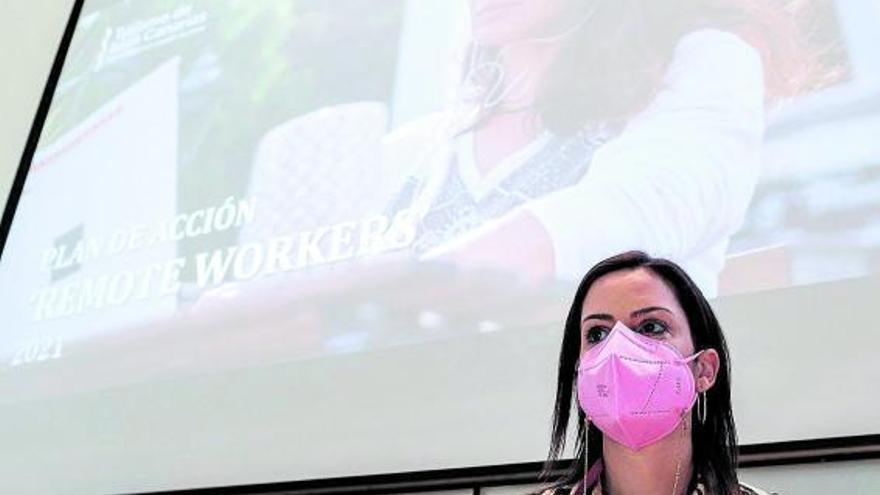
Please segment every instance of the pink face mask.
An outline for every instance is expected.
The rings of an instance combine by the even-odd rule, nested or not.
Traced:
[[[618,321],[604,340],[581,356],[577,381],[578,399],[580,406],[590,420],[606,435],[635,451],[659,440],[674,431],[684,416],[692,407],[696,399],[695,382],[692,372],[687,364],[698,356],[702,350],[685,359],[674,346],[636,333]]]

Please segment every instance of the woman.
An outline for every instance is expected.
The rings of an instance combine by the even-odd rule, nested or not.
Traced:
[[[576,280],[585,267],[618,251],[640,249],[677,260],[685,266],[706,293],[713,296],[730,236],[739,229],[760,173],[759,152],[763,134],[765,97],[778,94],[791,79],[790,73],[777,70],[787,55],[761,33],[772,32],[774,40],[791,38],[779,3],[770,8],[749,0],[644,1],[639,0],[471,0],[472,38],[463,78],[464,95],[459,106],[396,131],[386,139],[386,159],[416,162],[416,171],[404,185],[391,211],[411,208],[419,219],[413,249],[418,256],[451,260],[462,266],[490,267],[538,280],[557,278]]]
[[[577,400],[575,463],[561,479],[553,480],[548,494],[574,486],[573,494],[701,494],[722,495],[764,493],[737,481],[737,439],[731,406],[730,365],[724,336],[709,303],[688,275],[677,264],[634,251],[608,258],[593,267],[580,282],[566,321],[561,351],[548,466],[563,454],[573,400]]]

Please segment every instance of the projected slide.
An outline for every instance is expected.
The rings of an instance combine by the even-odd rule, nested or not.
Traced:
[[[880,62],[873,33],[880,18],[858,20],[831,1],[812,1],[799,16],[693,7],[648,7],[650,23],[622,17],[616,8],[586,2],[394,0],[217,2],[88,0],[80,17],[0,263],[1,402],[136,383],[154,378],[356,353],[560,321],[575,283],[592,264],[612,254],[637,248],[681,263],[707,295],[716,298],[880,275]]]

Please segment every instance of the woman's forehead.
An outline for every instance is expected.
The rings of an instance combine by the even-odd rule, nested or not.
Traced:
[[[661,306],[676,312],[681,312],[680,306],[672,290],[664,280],[654,272],[644,268],[617,271],[604,275],[595,281],[587,293],[582,306],[582,310],[600,311],[604,313],[628,312],[650,306]]]

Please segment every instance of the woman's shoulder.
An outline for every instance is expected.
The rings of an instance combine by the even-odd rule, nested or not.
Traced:
[[[735,62],[739,60],[748,59],[752,62],[758,61],[760,57],[758,50],[752,45],[739,35],[733,32],[716,28],[700,28],[688,32],[681,36],[676,44],[675,51],[675,57],[699,57],[722,58],[717,62],[726,63]]]
[[[704,86],[706,90],[756,93],[763,99],[764,80],[763,61],[758,49],[737,34],[716,28],[702,28],[685,33],[677,42],[665,82],[668,84],[674,81],[695,86]]]
[[[398,167],[403,175],[422,175],[432,173],[438,160],[443,161],[451,148],[455,136],[465,128],[469,117],[466,109],[462,106],[453,106],[446,109],[433,112],[400,124],[382,138],[383,157],[386,162]]]

